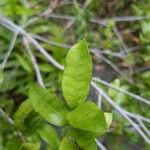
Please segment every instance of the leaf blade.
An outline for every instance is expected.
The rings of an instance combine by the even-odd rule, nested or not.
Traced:
[[[70,124],[71,125],[75,128],[85,130],[96,133],[100,133],[102,134],[106,132],[107,130],[106,120],[105,119],[104,114],[105,113],[100,110],[99,109],[96,105],[96,104],[93,103],[89,101],[79,106],[75,109],[67,114],[67,117]]]
[[[60,140],[56,132],[52,127],[53,126],[48,125],[50,124],[45,124],[43,128],[43,125],[39,130],[38,128],[38,132],[42,139],[53,149],[58,149],[60,142]]]
[[[18,127],[20,127],[23,123],[25,119],[33,109],[33,108],[29,100],[24,101],[21,105],[20,105],[18,109],[15,113],[14,117],[15,125]]]
[[[113,117],[112,114],[113,113],[109,113],[108,112],[104,113],[104,114],[107,126],[108,130],[110,126],[112,122]]]
[[[75,143],[73,138],[72,140],[72,137],[68,135],[66,135],[63,139],[60,145],[59,150],[76,150],[77,148]]]
[[[66,64],[63,76],[62,84],[62,88],[63,94],[67,103],[70,108],[74,108],[83,103],[86,99],[87,98],[90,86],[91,79],[92,77],[92,64],[86,41],[84,39],[73,46],[68,53],[66,59]]]
[[[63,126],[67,124],[66,114],[68,111],[66,107],[63,102],[58,97],[53,94],[51,94],[49,90],[43,88],[36,84],[32,84],[30,87],[29,92],[29,99],[35,111],[41,115],[43,117],[49,122],[55,125],[59,126]]]
[[[71,134],[73,138],[74,138],[76,142],[80,147],[81,148],[87,150],[97,150],[97,146],[93,135],[89,132],[82,130],[77,129],[73,129],[70,134]]]

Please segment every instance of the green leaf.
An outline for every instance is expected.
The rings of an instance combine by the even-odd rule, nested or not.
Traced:
[[[68,53],[66,59],[66,64],[63,76],[62,85],[63,94],[67,103],[70,108],[74,108],[81,104],[85,101],[87,97],[89,92],[90,84],[92,76],[92,66],[91,59],[87,45],[86,41],[84,39],[73,46]]]
[[[11,139],[6,143],[5,150],[19,150],[21,146],[21,142],[17,139],[19,138],[14,137]]]
[[[74,140],[71,136],[67,135],[63,138],[63,139],[60,145],[59,150],[77,150],[77,147]]]
[[[105,118],[107,127],[109,130],[110,124],[111,126],[112,120],[113,118],[112,113],[104,113]]]
[[[66,114],[68,111],[66,107],[63,102],[58,97],[53,94],[51,94],[49,90],[43,88],[36,84],[32,84],[30,87],[29,92],[29,99],[35,111],[41,115],[43,117],[49,122],[53,124],[58,126],[62,126],[67,125]]]
[[[32,69],[31,66],[27,61],[27,60],[17,53],[16,54],[15,53],[16,57],[23,68],[23,69],[29,73],[32,73]]]
[[[53,71],[53,67],[50,65],[46,63],[41,63],[40,62],[39,67],[41,71],[42,72],[49,73]]]
[[[2,69],[0,69],[0,88],[1,88],[4,78],[4,73]]]
[[[146,21],[142,23],[142,31],[145,35],[146,34],[150,33],[150,22],[146,22]]]
[[[21,150],[40,150],[40,143],[23,143],[22,146]]]
[[[39,115],[34,111],[32,111],[25,120],[25,124],[24,122],[25,126],[25,133],[29,135],[31,135],[35,133],[39,128],[43,127],[45,123],[45,119],[41,116]]]
[[[104,115],[104,112],[101,111],[97,106],[97,105],[92,102],[89,101],[83,104],[82,104],[72,111],[67,114],[67,117],[70,124],[71,125],[75,128],[81,129],[93,132],[102,134],[106,132],[107,131],[107,127]]]
[[[14,116],[15,125],[17,126],[21,126],[24,122],[25,119],[28,115],[33,109],[33,108],[29,100],[27,100],[23,102],[20,106],[16,112]]]
[[[127,95],[123,94],[125,93],[118,92],[118,93],[114,98],[114,99],[116,103],[116,104],[121,105],[125,105],[128,101],[129,103],[128,99],[129,100]],[[128,86],[126,85],[122,86],[119,88],[122,90],[128,91]]]
[[[113,98],[118,94],[118,91],[117,91],[113,89],[109,88],[108,91],[108,95]],[[119,88],[120,86],[120,81],[121,80],[117,79],[112,82],[112,86]]]
[[[49,145],[50,148],[51,146],[51,149],[58,149],[60,141],[60,140],[56,132],[49,124],[45,124],[45,125],[41,127],[38,131],[38,132],[43,140]]]
[[[85,131],[77,129],[73,129],[70,134],[71,134],[71,136],[75,139],[76,143],[80,146],[79,147],[85,150],[97,150],[97,146],[94,138],[90,132]]]
[[[4,149],[3,144],[3,139],[0,133],[0,150],[3,150]]]

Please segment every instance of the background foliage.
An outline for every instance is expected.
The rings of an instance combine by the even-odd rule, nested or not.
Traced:
[[[93,76],[104,80],[119,88],[137,94],[150,100],[150,69],[150,0],[139,1],[135,0],[124,0],[120,1],[114,0],[109,1],[99,0],[93,0],[89,1],[81,0],[80,1],[50,0],[0,0],[0,12],[15,23],[23,28],[33,36],[43,47],[50,54],[61,64],[64,65],[68,48],[79,40],[85,37],[91,50],[91,54],[93,62]],[[13,33],[8,30],[4,26],[0,26],[0,60],[1,64],[0,75],[0,109],[0,135],[0,150],[4,147],[7,149],[18,149],[20,142],[20,135],[18,139],[18,129],[28,137],[28,143],[24,144],[24,149],[39,149],[40,145],[39,141],[43,143],[42,145],[44,148],[47,142],[49,146],[47,149],[57,149],[60,142],[61,136],[59,129],[54,130],[39,116],[33,111],[27,110],[24,119],[15,120],[16,111],[21,107],[25,109],[25,105],[29,105],[23,102],[28,98],[28,90],[30,83],[37,80],[32,62],[24,44],[21,34],[17,37],[13,51],[11,53],[5,66],[3,68],[3,63],[5,59],[10,42],[14,37]],[[149,145],[136,133],[134,128],[123,118],[103,99],[102,102],[102,109],[106,111],[113,112],[113,121],[110,132],[101,137],[100,140],[105,146],[108,149],[122,150],[127,149],[150,149]],[[49,63],[45,57],[31,44],[32,53],[36,57],[45,86],[53,92],[62,97],[61,90],[62,72]],[[130,97],[115,91],[101,84],[99,86],[112,98],[115,103],[130,112],[150,118],[149,106],[134,100]],[[88,99],[93,99],[97,100],[97,94],[92,88]],[[8,116],[15,121],[15,127],[8,117]],[[17,121],[22,122],[17,126]],[[149,123],[144,124],[149,128]],[[6,112],[4,115],[2,111]]]

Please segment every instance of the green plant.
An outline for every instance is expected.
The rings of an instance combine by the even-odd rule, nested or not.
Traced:
[[[86,41],[82,40],[71,48],[67,55],[66,60],[66,64],[63,76],[62,84],[62,88],[63,94],[65,98],[66,104],[49,90],[43,88],[36,84],[31,84],[29,91],[29,102],[31,102],[33,109],[47,121],[52,124],[60,127],[65,128],[65,134],[59,148],[61,150],[73,150],[79,147],[86,150],[93,150],[97,149],[96,146],[95,138],[103,134],[108,131],[111,121],[111,113],[105,113],[98,108],[97,105],[90,101],[85,102],[89,91],[92,74],[92,65],[91,60],[87,46]]]
[[[113,121],[111,127],[111,133],[106,134],[96,141],[99,148],[120,150],[120,144],[122,149],[144,149],[149,150],[150,140],[150,115],[149,110],[150,100],[150,94],[149,90],[150,86],[149,78],[150,74],[150,63],[149,59],[150,45],[149,39],[150,37],[150,11],[149,6],[150,0],[136,1],[111,1],[95,0],[75,1],[54,0],[48,1],[36,0],[1,0],[0,3],[0,96],[0,150],[18,150],[22,149],[39,150],[57,150],[63,138],[64,139],[62,144],[69,148],[66,143],[72,147],[79,145],[81,147],[79,142],[86,140],[86,144],[96,142],[91,138],[91,135],[85,133],[83,129],[74,129],[78,124],[72,125],[73,121],[79,119],[74,116],[69,124],[68,114],[84,104],[88,105],[86,101],[87,96],[85,91],[84,99],[76,102],[78,92],[70,90],[69,92],[65,92],[61,86],[63,70],[65,63],[65,58],[69,49],[76,41],[85,37],[87,42],[90,46],[89,48],[93,62],[93,75],[91,84],[90,97],[104,111],[113,112]],[[28,97],[28,91],[31,82],[36,81],[43,87],[47,88],[49,93],[58,95],[65,106],[67,115],[64,114],[65,125],[60,127],[54,125],[52,120],[48,121],[34,110]],[[110,113],[104,114],[109,121]],[[74,84],[68,85],[74,89]],[[82,86],[78,84],[79,92]],[[86,87],[88,92],[89,82]],[[74,139],[68,142],[68,138]],[[85,77],[90,81],[89,76]],[[76,77],[72,73],[71,77]],[[32,60],[34,56],[36,61]],[[75,94],[71,97],[72,93],[77,93]],[[71,79],[70,83],[74,83]],[[78,135],[74,134],[78,131]],[[29,54],[32,53],[33,57]],[[69,69],[75,70],[70,67]]]

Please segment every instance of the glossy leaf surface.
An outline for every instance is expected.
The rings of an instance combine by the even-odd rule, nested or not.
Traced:
[[[66,114],[68,111],[66,107],[63,102],[58,97],[53,94],[51,94],[49,90],[43,88],[36,84],[32,84],[29,90],[29,99],[35,111],[41,115],[43,117],[49,122],[55,125],[59,126],[63,126],[67,124],[66,115]]]
[[[76,142],[79,146],[81,148],[85,150],[97,150],[97,146],[94,138],[91,133],[83,130],[73,129],[71,132],[72,137],[74,138]]]
[[[97,106],[97,105],[92,102],[89,101],[79,106],[75,109],[67,114],[67,117],[70,124],[75,128],[81,129],[93,132],[100,133],[105,133],[107,131],[107,127],[104,115],[104,112],[101,111]]]
[[[68,53],[66,59],[66,64],[63,76],[62,86],[63,94],[67,103],[70,108],[74,108],[81,104],[85,101],[87,97],[89,92],[90,84],[92,76],[92,66],[91,59],[87,45],[86,41],[84,39],[73,46]]]
[[[63,139],[60,145],[59,150],[77,150],[77,147],[74,140],[71,136],[67,135],[63,138]]]

